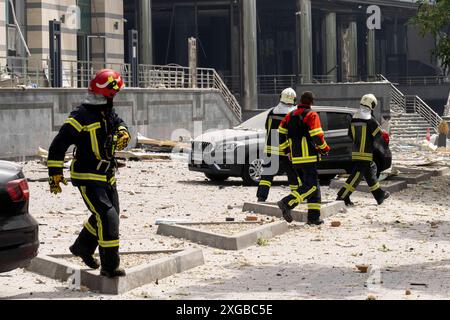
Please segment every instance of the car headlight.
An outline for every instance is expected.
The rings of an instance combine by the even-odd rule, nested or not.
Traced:
[[[233,152],[240,146],[244,144],[240,142],[229,142],[231,143],[226,143],[218,145],[215,149],[216,152]]]

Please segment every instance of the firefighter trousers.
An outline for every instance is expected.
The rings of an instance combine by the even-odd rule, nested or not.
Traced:
[[[281,200],[292,210],[302,202],[307,201],[308,209],[308,220],[315,220],[320,218],[321,202],[321,193],[317,170],[316,163],[293,165],[294,170],[302,177],[302,185],[298,188],[290,193],[290,195]]]
[[[338,198],[343,200],[349,198],[352,193],[355,192],[357,187],[363,178],[365,179],[368,185],[371,192],[376,200],[380,200],[384,197],[384,193],[381,188],[377,178],[377,169],[376,164],[372,161],[355,161],[353,167],[352,172],[350,176],[344,185],[340,190],[338,194]]]
[[[119,200],[116,185],[109,185],[104,187],[94,186],[80,186],[79,189],[85,203],[89,210],[92,214],[89,219],[85,221],[84,226],[74,245],[81,252],[86,255],[93,255],[98,245],[102,269],[109,271],[114,271],[120,266],[119,247],[119,211],[120,213]]]
[[[279,168],[272,168],[274,162],[266,161],[263,166],[263,172],[261,180],[258,189],[257,194],[257,198],[260,199],[267,200],[269,193],[271,187],[274,179],[278,172],[283,172],[287,175],[289,183],[291,190],[297,190],[302,183],[301,178],[293,168],[291,163],[288,158],[289,157],[280,156],[275,159],[278,163]],[[273,160],[276,156],[272,156]]]

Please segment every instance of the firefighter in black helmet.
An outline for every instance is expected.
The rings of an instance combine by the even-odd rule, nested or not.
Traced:
[[[297,96],[295,90],[291,88],[287,88],[282,91],[279,104],[274,108],[272,108],[268,114],[265,125],[266,133],[266,143],[264,149],[264,153],[266,157],[263,167],[262,177],[258,187],[257,196],[258,202],[264,202],[267,200],[274,177],[280,172],[287,174],[289,183],[291,190],[296,190],[301,183],[301,179],[298,177],[297,173],[293,168],[288,158],[288,156],[284,150],[280,150],[279,145],[279,140],[278,129],[281,122],[287,114],[295,109],[296,100]]]
[[[382,190],[377,178],[377,168],[373,160],[374,142],[378,139],[383,139],[383,132],[379,123],[374,118],[372,114],[378,103],[377,98],[372,94],[367,94],[362,97],[360,105],[360,110],[354,115],[350,125],[349,132],[353,140],[353,149],[352,154],[353,168],[352,173],[345,183],[343,188],[339,191],[337,200],[343,200],[348,207],[354,205],[350,199],[350,195],[354,192],[364,177],[371,191],[379,206],[390,196],[390,193]]]
[[[50,146],[48,160],[50,191],[57,194],[62,192],[60,184],[68,184],[63,175],[64,156],[67,150],[71,145],[75,145],[74,158],[71,165],[71,176],[72,184],[79,189],[85,203],[92,214],[90,218],[84,223],[84,227],[75,242],[70,248],[71,253],[81,258],[86,265],[93,269],[100,268],[100,262],[93,256],[98,245],[99,248],[101,267],[101,275],[109,277],[125,276],[125,271],[119,267],[120,263],[119,252],[119,200],[117,191],[115,174],[117,165],[114,155],[114,150],[123,150],[129,143],[130,137],[127,127],[123,120],[118,117],[113,108],[113,98],[123,88],[124,84],[120,74],[113,70],[105,69],[98,72],[90,84],[88,96],[83,103],[72,111]]]

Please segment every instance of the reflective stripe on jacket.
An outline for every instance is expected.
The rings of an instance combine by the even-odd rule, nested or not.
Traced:
[[[318,150],[328,150],[329,148],[324,136],[324,133],[322,129],[319,115],[308,107],[300,105],[298,109],[288,114],[281,123],[279,128],[280,140],[280,149],[291,154],[291,160],[293,164],[297,164],[314,163],[321,160]]]
[[[352,156],[352,160],[357,161],[373,161],[374,140],[381,137],[382,129],[378,122],[373,118],[366,120],[367,119],[354,118],[351,122],[349,130],[353,140]]]
[[[114,135],[120,130],[128,130],[123,120],[119,118],[113,110],[105,114],[106,106],[95,106],[83,104],[72,111],[70,115],[61,128],[58,134],[54,139],[49,150],[48,163],[49,175],[62,174],[65,154],[67,150],[71,145],[75,145],[76,149],[75,157],[71,166],[71,175],[72,183],[76,186],[92,184],[115,184],[114,174],[116,165],[114,155],[115,142],[113,140]]]

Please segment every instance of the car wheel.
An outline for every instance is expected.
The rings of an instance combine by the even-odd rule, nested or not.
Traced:
[[[230,177],[226,175],[214,174],[205,174],[206,177],[210,180],[216,182],[221,182],[225,181]]]
[[[248,164],[245,164],[243,168],[242,178],[244,183],[244,185],[251,186],[255,186],[259,185],[259,181],[261,180],[261,177],[263,169],[263,160],[261,159],[257,159],[252,161]]]

